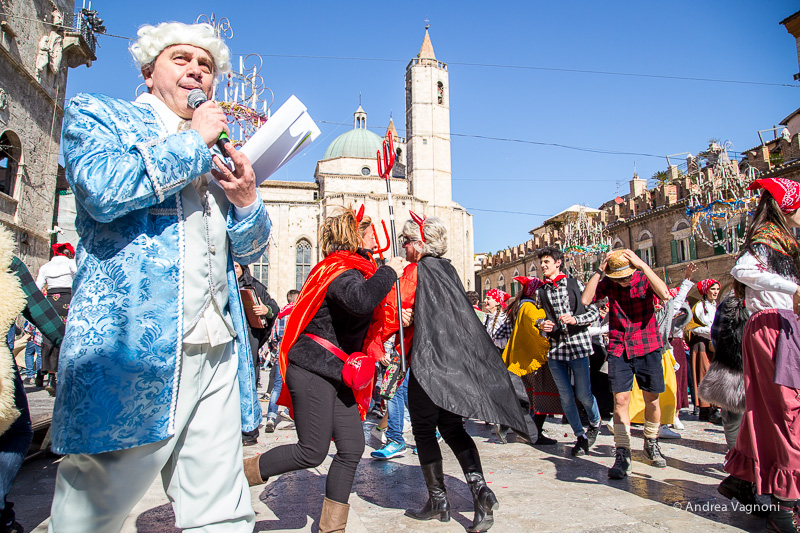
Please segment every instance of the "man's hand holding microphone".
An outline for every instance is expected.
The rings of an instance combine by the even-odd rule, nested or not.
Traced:
[[[188,105],[194,109],[191,128],[197,131],[209,148],[216,144],[220,150],[230,158],[234,165],[233,171],[214,153],[213,161],[217,169],[212,169],[212,174],[223,189],[229,201],[236,206],[241,208],[251,206],[257,199],[255,180],[255,174],[247,157],[235,149],[233,144],[228,140],[229,130],[226,116],[222,110],[215,102],[207,100],[205,93],[200,89],[191,90],[187,98]]]

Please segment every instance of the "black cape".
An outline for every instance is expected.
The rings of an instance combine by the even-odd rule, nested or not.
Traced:
[[[494,344],[466,296],[463,286],[449,260],[426,256],[418,262],[413,341],[411,352],[412,371],[415,378],[437,406],[461,416],[508,426],[524,434],[528,432],[508,371]]]

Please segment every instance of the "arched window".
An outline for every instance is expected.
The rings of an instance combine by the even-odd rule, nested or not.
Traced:
[[[517,292],[519,292],[521,288],[521,284],[515,280],[513,279],[512,278],[511,285],[511,289],[510,296],[512,297],[516,296]],[[513,275],[513,276],[517,277],[520,275],[518,270],[516,268]]]
[[[498,279],[498,289],[504,292],[506,291],[506,287],[504,275],[501,274]]]
[[[250,265],[251,273],[253,277],[257,279],[266,286],[268,285],[268,270],[269,266],[268,249],[263,254],[258,260],[258,261]]]
[[[301,290],[304,282],[311,269],[311,246],[310,242],[302,238],[296,245],[296,289]]]
[[[482,294],[482,299],[485,299],[486,297],[487,292],[491,289],[491,282],[489,278],[486,278],[484,285],[483,296]]]
[[[440,80],[438,83],[437,81],[437,100],[440,105],[444,103],[444,88],[443,84]]]
[[[21,153],[21,144],[17,135],[10,131],[5,131],[0,137],[0,192],[12,197],[14,196]]]

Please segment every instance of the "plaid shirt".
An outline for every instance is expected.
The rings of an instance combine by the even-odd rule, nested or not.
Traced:
[[[640,357],[662,348],[662,342],[658,330],[655,312],[654,299],[655,294],[646,276],[639,270],[633,274],[629,287],[623,287],[606,277],[598,283],[595,300],[599,300],[605,297],[609,297],[609,355],[619,357],[626,353],[631,357]]]
[[[53,306],[40,291],[24,263],[15,256],[12,260],[10,271],[19,278],[21,287],[27,298],[27,304],[22,314],[29,321],[34,324],[49,341],[56,346],[60,346],[64,336],[64,323]]]
[[[285,328],[287,317],[283,317],[275,320],[270,337],[270,341],[278,345],[282,339],[284,335]]]
[[[562,334],[554,337],[548,336],[550,343],[550,350],[548,354],[548,358],[561,361],[567,361],[587,357],[593,353],[593,349],[588,327],[571,335],[565,325]],[[545,285],[544,290],[557,318],[563,315],[573,315],[577,326],[588,326],[600,317],[599,312],[594,305],[586,306],[584,314],[574,316],[574,312],[570,307],[569,295],[567,287],[568,278],[565,277],[558,281],[555,287],[551,282]],[[583,285],[578,282],[579,289],[583,290]]]
[[[23,331],[31,335],[31,342],[37,346],[41,346],[42,342],[42,335],[36,327],[32,324],[26,320],[23,325]]]

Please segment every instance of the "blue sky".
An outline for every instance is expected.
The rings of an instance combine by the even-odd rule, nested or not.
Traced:
[[[140,25],[170,20],[193,22],[199,14],[228,17],[235,33],[229,44],[234,55],[258,52],[265,59],[261,75],[275,95],[274,110],[293,93],[305,103],[323,132],[311,148],[279,171],[273,179],[312,181],[315,165],[333,138],[351,128],[360,96],[372,130],[382,135],[392,113],[400,135],[404,135],[404,73],[407,62],[419,52],[427,17],[437,59],[448,63],[450,78],[453,198],[474,213],[475,251],[495,251],[527,240],[528,231],[550,216],[575,203],[596,207],[619,194],[627,193],[634,167],[644,179],[667,166],[663,155],[704,150],[710,137],[731,141],[738,152],[759,145],[757,131],[772,127],[800,106],[800,85],[791,80],[798,67],[794,39],[779,22],[800,8],[794,1],[552,2],[283,2],[137,1],[95,0],[92,5],[104,20],[109,34],[133,38]],[[100,92],[131,100],[141,79],[123,39],[101,36],[95,64],[69,71],[67,98],[79,92]],[[545,70],[560,69],[759,82],[746,84]],[[611,155],[517,141],[527,141],[644,155]],[[361,59],[296,58],[286,56],[323,56]],[[477,136],[512,139],[508,141],[488,140]]]

